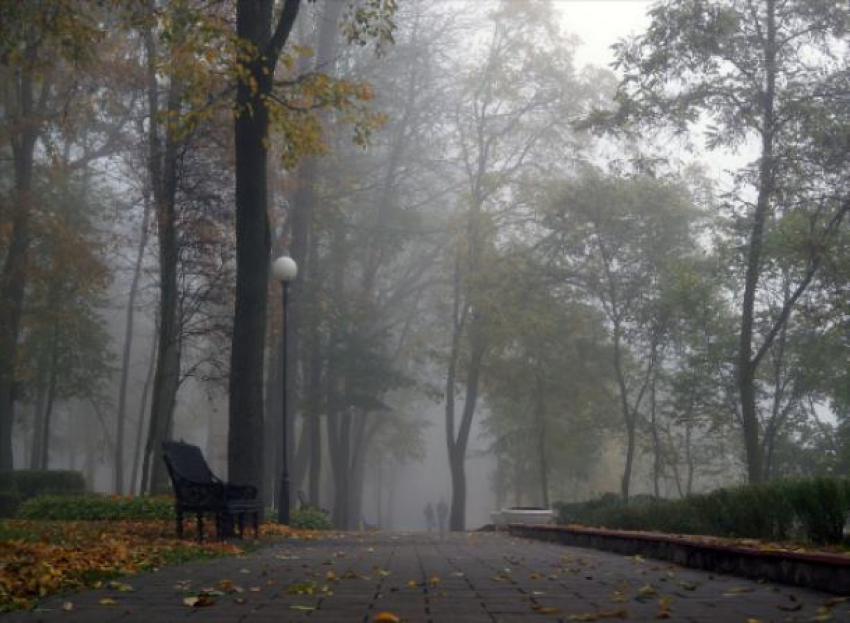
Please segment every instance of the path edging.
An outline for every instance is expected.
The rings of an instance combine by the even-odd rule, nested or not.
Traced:
[[[697,541],[681,536],[569,526],[536,526],[510,523],[508,530],[511,535],[559,543],[566,545],[599,549],[626,555],[635,555],[668,561],[683,566],[712,572],[723,573],[799,586],[842,595],[850,595],[850,557],[835,554],[764,550],[749,547]]]

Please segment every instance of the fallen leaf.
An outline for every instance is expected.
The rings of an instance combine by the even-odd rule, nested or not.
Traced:
[[[550,615],[558,614],[559,612],[558,608],[550,606],[541,606],[537,605],[532,608],[536,613],[542,614],[552,614]]]
[[[64,602],[62,606],[62,610],[68,612],[73,611],[74,607],[74,606],[73,602],[67,601],[65,602]]]
[[[115,605],[118,603],[115,599],[107,597],[108,598],[104,598],[100,599],[98,603],[102,605]]]
[[[670,618],[670,598],[666,596],[662,596],[658,602],[659,608],[656,614],[656,619],[665,619]]]
[[[187,597],[183,599],[184,605],[194,608],[207,607],[215,604],[215,599],[209,595],[201,594],[200,595]]]
[[[574,621],[596,621],[606,619],[624,619],[628,618],[628,611],[624,609],[620,609],[616,610],[604,610],[593,613],[591,613],[569,615],[567,620]]]
[[[781,610],[788,612],[795,612],[801,610],[803,606],[801,603],[797,603],[790,605],[781,604],[777,607]]]
[[[311,612],[317,609],[313,606],[297,605],[290,605],[290,609],[292,610],[308,612]]]
[[[402,619],[398,616],[391,612],[385,611],[377,614],[373,620],[373,623],[401,623]]]

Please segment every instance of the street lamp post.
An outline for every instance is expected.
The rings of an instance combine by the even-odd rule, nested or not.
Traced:
[[[272,268],[273,277],[281,283],[282,293],[282,319],[281,344],[282,396],[282,468],[278,500],[278,522],[287,526],[290,522],[290,503],[287,446],[287,343],[288,322],[286,318],[288,302],[288,285],[297,275],[297,263],[288,256],[283,256],[274,261]]]

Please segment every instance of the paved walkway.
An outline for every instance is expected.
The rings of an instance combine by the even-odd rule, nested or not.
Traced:
[[[381,612],[389,611],[409,623],[489,623],[617,620],[646,621],[667,618],[675,621],[738,622],[799,621],[850,621],[850,603],[812,591],[689,570],[664,563],[513,538],[501,534],[477,533],[440,536],[377,533],[369,535],[350,534],[318,540],[283,541],[250,556],[189,564],[129,579],[110,588],[49,600],[41,611],[0,616],[0,621],[126,622],[163,623],[169,621],[272,623],[297,621],[373,623]]]

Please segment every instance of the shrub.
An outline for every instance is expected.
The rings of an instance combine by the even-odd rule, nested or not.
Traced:
[[[18,512],[18,518],[42,520],[138,520],[175,519],[174,501],[171,497],[129,496],[108,496],[91,494],[82,496],[41,496],[28,500],[22,504]]]
[[[11,491],[0,491],[0,518],[6,518],[15,516],[19,507],[20,501],[18,493],[13,490]]]
[[[0,518],[14,516],[19,505],[19,495],[16,488],[13,476],[13,472],[5,470],[0,471]]]
[[[325,513],[313,507],[303,507],[291,511],[290,520],[290,527],[298,529],[321,530],[329,530],[333,528],[332,524]]]
[[[559,522],[592,525],[616,529],[664,531],[665,532],[774,540],[800,539],[819,544],[842,542],[844,526],[850,512],[850,482],[840,479],[816,478],[807,480],[773,482],[760,485],[747,485],[721,489],[679,500],[660,500],[644,497],[625,503],[612,494],[584,503],[557,504]]]
[[[69,470],[15,470],[12,474],[16,487],[22,501],[26,501],[32,498],[43,495],[80,495],[85,493],[86,489],[85,480],[81,472]]]
[[[812,480],[789,483],[789,496],[795,511],[795,515],[808,539],[817,544],[833,543],[841,541],[850,503],[847,483],[835,479],[825,478],[817,478]]]

